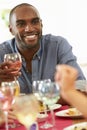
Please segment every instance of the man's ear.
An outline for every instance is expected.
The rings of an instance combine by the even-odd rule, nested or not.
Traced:
[[[43,26],[43,24],[41,23],[42,28]]]
[[[40,19],[41,25],[42,28],[43,26],[42,19]]]
[[[9,27],[9,31],[10,31],[13,36],[14,34],[13,29],[12,29],[11,25],[7,26]]]

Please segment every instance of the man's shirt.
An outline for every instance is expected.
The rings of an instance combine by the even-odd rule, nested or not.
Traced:
[[[22,62],[21,75],[18,79],[19,83],[20,83],[20,87],[21,93],[31,93],[32,91],[32,83],[34,80],[51,79],[53,82],[54,80],[55,68],[57,64],[65,64],[70,65],[74,67],[78,70],[78,75],[77,80],[85,80],[85,77],[82,72],[78,64],[77,65],[77,60],[72,51],[72,47],[71,46],[68,42],[67,40],[60,36],[54,36],[50,34],[42,36],[42,37],[40,41],[40,48],[36,54],[34,56],[32,60],[32,74],[27,71],[26,67],[26,63],[24,58],[22,56]],[[16,42],[14,37],[12,40],[6,41],[1,44],[0,45],[0,63],[2,63],[4,58],[4,54],[9,53],[19,52],[18,51],[16,46]]]

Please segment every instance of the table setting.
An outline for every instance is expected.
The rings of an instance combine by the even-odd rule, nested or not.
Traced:
[[[83,125],[87,124],[86,121],[87,123],[87,119],[84,119],[84,116],[83,118],[81,117],[75,118],[67,117],[69,118],[64,117],[56,116],[56,113],[59,112],[67,110],[70,108],[71,110],[71,106],[65,105],[63,106],[62,106],[59,108],[54,110],[55,114],[55,128],[58,130],[74,130],[71,128],[74,128],[74,126],[79,126],[81,123],[81,126],[85,126]],[[36,128],[34,123],[32,126],[34,126],[29,130],[44,130],[46,129],[42,129],[40,126],[44,124],[45,120],[48,120],[50,121],[48,122],[52,122],[51,115],[49,111],[48,113],[48,119],[47,118],[44,120],[40,121],[37,120],[37,122],[36,126],[37,124]],[[16,125],[17,124],[15,128],[9,128],[9,130],[26,130],[26,127],[22,124],[18,122],[20,121],[16,121]],[[5,126],[3,124],[1,127],[0,125],[0,130],[5,130]],[[53,128],[49,128],[46,130],[55,130]]]
[[[65,104],[58,103],[58,102],[60,99],[60,89],[58,85],[54,82],[53,82],[49,79],[38,81],[34,81],[32,85],[33,93],[31,94],[21,94],[20,91],[20,86],[15,76],[14,79],[15,84],[12,82],[2,82],[0,90],[0,109],[4,111],[6,119],[5,122],[5,124],[1,125],[0,128],[2,130],[74,130],[74,128],[83,127],[83,126],[86,127],[87,125],[87,123],[82,114],[75,108],[72,107],[74,106],[70,106]],[[8,110],[12,107],[17,118],[14,122],[13,124],[9,124],[8,121]],[[87,82],[83,81],[77,81],[76,84],[76,89],[80,90],[81,92],[85,92]],[[21,66],[18,62],[17,66],[20,69]],[[17,57],[17,60],[20,61],[20,63],[21,64],[21,59],[20,58],[18,59]],[[15,65],[15,60],[14,63]],[[85,88],[84,86],[85,84]]]

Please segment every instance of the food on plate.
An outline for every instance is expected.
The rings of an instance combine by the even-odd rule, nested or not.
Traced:
[[[87,130],[87,122],[81,122],[83,123],[78,123],[65,128],[64,130]]]
[[[87,130],[87,126],[75,126],[75,127],[70,130]]]
[[[72,108],[68,109],[68,111],[64,114],[67,115],[72,116],[76,115],[80,115],[82,113],[75,108]]]

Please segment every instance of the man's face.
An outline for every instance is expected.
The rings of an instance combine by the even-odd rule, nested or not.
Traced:
[[[41,38],[42,34],[42,22],[40,18],[39,14],[36,9],[31,6],[24,6],[16,8],[11,18],[11,22],[10,23],[9,28],[11,32],[15,37],[17,41],[18,46],[22,47],[22,48],[26,47],[24,48],[32,48],[36,46],[37,46],[38,43],[40,38]]]

